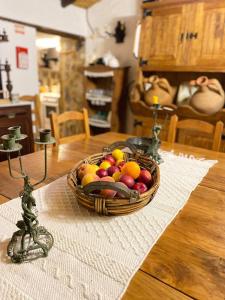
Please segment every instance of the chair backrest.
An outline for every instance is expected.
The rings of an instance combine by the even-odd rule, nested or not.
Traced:
[[[209,148],[215,151],[219,151],[220,149],[221,141],[224,125],[222,121],[218,121],[215,126],[207,122],[200,120],[191,119],[187,119],[179,121],[177,115],[171,116],[168,135],[168,142],[173,143],[177,141],[179,143],[192,145],[205,148]],[[183,132],[178,139],[178,130]]]
[[[41,127],[41,123],[40,108],[40,100],[38,95],[30,96],[32,95],[25,95],[20,97],[20,100],[30,102],[32,106],[32,111],[31,109],[32,114],[32,124],[35,128],[36,133],[38,133],[38,131]],[[34,119],[33,117],[34,115],[35,117]]]
[[[88,118],[88,114],[87,109],[83,108],[83,112],[73,111],[68,111],[61,114],[52,113],[50,116],[51,123],[52,133],[56,140],[57,144],[64,144],[73,142],[79,140],[87,139],[90,138],[90,130]],[[85,132],[80,134],[76,134],[71,136],[64,137],[60,137],[60,125],[68,121],[83,121],[84,123],[84,130]]]

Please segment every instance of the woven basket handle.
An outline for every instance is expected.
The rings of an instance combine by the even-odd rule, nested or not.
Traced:
[[[110,145],[103,148],[103,152],[111,152],[115,149],[119,148],[119,149],[127,147],[128,148],[133,152],[131,153],[135,153],[137,152],[137,148],[132,144],[128,142],[124,141],[119,141],[117,142],[116,142]]]
[[[118,183],[101,181],[97,181],[88,184],[85,186],[83,188],[84,193],[88,195],[92,192],[98,190],[102,190],[106,189],[113,190],[120,193],[122,195],[127,198],[130,198],[130,203],[135,203],[139,198],[139,192],[132,190],[128,188],[122,184]]]

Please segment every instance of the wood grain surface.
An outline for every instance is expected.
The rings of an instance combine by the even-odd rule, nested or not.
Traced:
[[[192,193],[187,204],[168,227],[146,258],[143,264],[132,280],[123,298],[124,300],[170,299],[225,299],[225,220],[224,216],[225,206],[225,154],[178,144],[163,143],[162,149],[195,156],[194,157],[218,160],[217,164],[213,167],[198,186]],[[92,137],[87,141],[77,142],[48,149],[48,167],[49,175],[46,184],[68,173],[75,163],[91,154],[101,152],[103,146],[121,140],[125,140],[129,137],[123,134],[115,133],[109,133]],[[17,196],[22,187],[22,181],[10,180],[6,162],[1,162],[0,168],[0,203]],[[43,150],[35,153],[24,156],[23,161],[32,179],[36,180],[42,176]],[[18,162],[13,159],[13,171],[18,172]]]

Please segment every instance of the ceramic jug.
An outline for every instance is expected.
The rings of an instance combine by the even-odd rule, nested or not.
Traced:
[[[198,111],[209,115],[214,114],[224,107],[225,99],[224,91],[220,83],[217,79],[209,79],[205,76],[201,76],[195,80],[190,81],[190,86],[196,86],[199,88],[198,89],[191,98],[190,101],[190,105]]]
[[[173,100],[174,97],[176,92],[176,88],[171,86],[167,79],[165,78],[160,78],[156,75],[154,75],[145,80],[145,83],[149,83],[151,84],[151,88],[146,92],[145,93],[145,98],[144,96],[145,101],[148,105],[152,105],[153,103],[153,96],[157,96],[161,105],[167,105],[172,104]]]

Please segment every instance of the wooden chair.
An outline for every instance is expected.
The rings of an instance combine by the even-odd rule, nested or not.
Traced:
[[[170,122],[168,136],[168,142],[173,143],[176,141],[183,144],[187,144],[205,148],[214,150],[215,152],[220,150],[221,139],[223,131],[224,125],[222,121],[218,121],[215,126],[207,122],[200,120],[189,119],[178,121],[178,117],[179,116],[175,115],[171,117]],[[177,130],[182,131],[182,133],[179,137]]]
[[[72,111],[65,112],[61,114],[52,113],[50,116],[51,123],[52,133],[56,140],[57,145],[58,144],[63,144],[70,143],[76,141],[90,138],[90,132],[87,109],[84,108],[83,111],[84,112]],[[83,121],[84,123],[84,129],[85,133],[77,134],[70,136],[64,137],[60,137],[60,125],[68,121]]]
[[[41,123],[40,108],[40,100],[38,95],[30,96],[32,95],[25,95],[20,97],[20,100],[30,102],[32,106],[31,112],[32,112],[32,124],[35,129],[35,132],[34,132],[36,135],[41,127]],[[34,119],[33,117],[34,115],[35,117]]]

